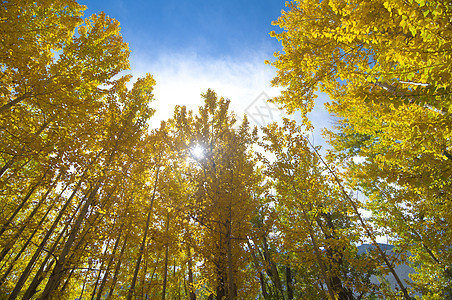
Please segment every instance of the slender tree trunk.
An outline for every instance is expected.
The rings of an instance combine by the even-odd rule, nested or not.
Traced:
[[[89,195],[84,202],[83,206],[74,224],[67,240],[61,252],[53,270],[50,276],[42,294],[41,295],[40,300],[49,299],[51,294],[58,286],[62,277],[63,277],[65,272],[63,270],[64,266],[66,262],[67,256],[72,247],[76,237],[80,231],[81,225],[87,214],[89,209],[92,205],[99,189],[104,179],[100,179],[97,183],[94,188],[90,190]],[[109,167],[116,152],[116,147],[111,152],[108,158],[104,168],[105,170]]]
[[[0,254],[0,262],[3,260],[9,251],[14,245],[14,244],[22,233],[29,225],[34,216],[38,211],[41,206],[47,198],[48,194],[53,190],[61,175],[61,173],[55,180],[53,185],[48,189],[46,193],[41,199],[38,204],[33,210],[23,223],[21,227],[19,229],[14,235],[11,239],[13,242],[4,247],[4,248]],[[51,205],[49,209],[49,210],[54,206]],[[39,224],[37,228],[41,227],[40,226]],[[48,212],[45,215],[47,216]],[[40,224],[42,224],[41,221]],[[64,192],[65,188],[63,191]]]
[[[168,265],[169,245],[169,241],[167,240],[166,242],[165,247],[165,254],[164,271],[164,275],[162,287],[162,300],[165,300],[166,293],[167,277],[168,269]],[[167,215],[167,219],[165,232],[165,236],[168,240],[169,220],[170,220],[169,211],[168,211]]]
[[[22,169],[32,161],[33,159],[29,157],[27,157],[27,158],[19,167],[15,169],[10,173],[8,177],[3,180],[0,181],[0,190],[6,189],[4,187],[7,183],[11,181],[11,179],[15,177],[19,171],[20,170]]]
[[[125,251],[126,245],[127,245],[128,235],[126,234],[122,248],[120,254],[120,256],[117,263],[115,268],[115,272],[113,277],[112,282],[110,286],[109,292],[106,297],[106,300],[111,299],[112,296],[114,291],[117,280],[117,276],[118,276],[122,261],[123,256]]]
[[[375,237],[372,233],[368,225],[364,222],[356,204],[352,198],[347,194],[341,182],[334,171],[330,167],[319,153],[316,148],[312,146],[308,138],[309,143],[323,164],[324,164],[339,186],[344,197],[350,204],[354,212],[365,231],[367,236],[371,239],[372,243],[388,268],[391,273],[394,277],[402,292],[405,300],[412,300],[408,293],[406,288],[398,275],[395,271],[393,266],[389,261],[386,254],[381,248],[377,242]]]
[[[71,248],[76,249],[85,249],[87,246],[89,241],[85,237],[92,231],[96,224],[96,222],[100,222],[105,214],[101,214],[98,212],[93,213],[93,212],[96,208],[93,206],[91,206],[91,211],[87,214],[86,221],[89,225],[90,226],[84,226],[83,230],[79,235],[77,243]],[[108,195],[103,201],[101,205],[101,208],[103,208],[110,198],[116,189],[116,186]],[[73,251],[67,260],[68,261],[73,261],[73,258],[77,255],[75,254],[80,254],[84,252],[84,250],[82,251]],[[98,218],[101,217],[100,219]]]
[[[89,208],[92,204],[99,188],[101,184],[97,184],[94,189],[92,189],[88,197],[83,205],[81,212],[79,214],[67,240],[61,252],[50,277],[48,281],[40,298],[42,300],[50,298],[50,294],[56,289],[60,281],[64,274],[63,268],[66,262],[66,258],[72,246],[77,234],[79,233],[81,225],[87,213]]]
[[[321,270],[321,272],[328,290],[329,295],[331,299],[332,300],[336,300],[336,298],[334,294],[333,288],[329,279],[326,272],[326,268],[324,264],[321,256],[320,249],[317,243],[315,236],[315,234],[312,228],[307,215],[305,211],[303,209],[303,215],[305,219],[305,222],[307,226],[309,231],[309,235],[313,244],[313,246],[317,261]]]
[[[17,283],[13,291],[10,295],[9,300],[16,299],[23,285],[30,274],[30,272],[38,257],[44,248],[45,245],[67,209],[79,188],[82,182],[83,178],[79,180],[77,185],[72,193],[61,209],[58,215],[55,219],[50,229],[49,229],[27,265]]]
[[[86,276],[83,283],[82,289],[80,295],[78,299],[83,299],[83,296],[87,280],[88,277]]]
[[[0,280],[0,286],[2,286],[8,276],[10,272],[13,268],[16,262],[21,256],[27,248],[30,243],[37,232],[47,217],[52,207],[49,207],[45,214],[41,219],[32,233],[20,250],[14,258],[10,264],[9,268],[7,270],[2,276]],[[5,249],[10,249],[9,247]]]
[[[76,269],[72,268],[63,285],[61,289],[61,292],[64,292],[69,284],[70,280],[73,275],[75,271],[75,270]]]
[[[179,283],[179,281],[176,276],[176,258],[177,257],[173,256],[173,278],[178,281],[176,282]],[[174,299],[176,298],[175,293],[176,295],[174,288],[173,291],[173,297],[170,298]],[[178,283],[179,288],[180,290],[180,286]]]
[[[283,299],[285,299],[282,285],[279,273],[277,269],[276,265],[271,257],[271,256],[267,242],[267,239],[264,235],[263,239],[264,253],[264,257],[270,267],[270,271],[267,270],[267,273],[272,280],[277,289],[277,292],[279,296]]]
[[[227,294],[226,296],[225,282],[227,275],[226,269],[227,267],[224,262],[224,257],[228,255],[227,254],[223,252],[222,248],[224,243],[223,239],[224,233],[220,230],[218,230],[219,238],[219,252],[215,254],[219,256],[216,258],[217,264],[218,262],[217,268],[218,284],[216,288],[216,299],[218,300],[222,300],[226,299]]]
[[[44,173],[43,175],[38,182],[34,184],[26,195],[16,209],[10,216],[7,221],[3,224],[2,228],[0,228],[0,236],[4,233],[16,216],[23,208],[38,186],[41,184],[47,175],[47,174],[50,169],[50,166]]]
[[[158,254],[154,268],[150,278],[149,277],[149,282],[151,283],[154,278],[154,276],[156,272],[156,270],[159,265],[159,264],[161,253],[162,252],[158,251]],[[149,284],[146,290],[145,297],[147,300],[149,292],[151,285],[151,284]]]
[[[292,275],[291,270],[289,266],[285,266],[286,279],[287,297],[288,300],[293,300],[293,288]]]
[[[188,266],[188,271],[189,289],[189,299],[192,300],[196,300],[196,294],[194,293],[193,270],[193,265],[191,253],[190,245],[187,245]]]
[[[148,260],[145,260],[145,263],[143,272],[141,278],[141,288],[140,299],[144,299],[145,287],[145,280],[147,272],[148,266]]]
[[[148,232],[150,224],[151,214],[152,216],[153,205],[156,194],[156,192],[158,181],[160,167],[157,164],[156,169],[156,176],[155,178],[153,194],[151,200],[149,210],[147,216],[147,221],[146,221],[144,233],[139,252],[139,256],[137,260],[133,277],[130,288],[128,293],[127,300],[131,300],[133,295],[137,278],[145,246]]]
[[[331,215],[330,213],[324,213],[320,214],[325,218],[325,223],[329,230],[324,230],[323,225],[319,217],[316,221],[321,228],[329,246],[327,247],[325,251],[329,261],[329,270],[334,269],[340,269],[343,265],[343,252],[335,248],[335,245],[334,241],[338,239]],[[343,285],[341,278],[336,274],[332,274],[330,280],[334,291],[338,296],[339,300],[353,300],[354,298],[353,293]]]
[[[226,236],[227,250],[228,270],[228,297],[230,300],[234,300],[235,298],[234,284],[233,267],[232,254],[231,233],[231,223],[230,218],[227,222],[227,231]]]
[[[102,271],[104,267],[104,260],[102,260],[102,261],[99,271],[98,269],[98,274],[96,278],[96,279],[91,295],[91,300],[93,300],[96,294],[96,291],[99,284],[100,278],[102,274]],[[103,255],[104,258],[108,250],[109,243],[110,239],[107,243],[107,245],[105,248]]]
[[[113,264],[114,259],[117,249],[118,248],[120,239],[122,235],[123,224],[122,223],[119,229],[119,233],[114,246],[104,275],[98,291],[97,294],[96,300],[100,300],[102,296],[102,293],[109,275],[109,271]]]
[[[69,285],[71,278],[77,269],[78,268],[73,267],[69,269],[71,270],[69,274],[65,280],[63,285],[61,289],[60,288],[60,293],[64,292],[67,288]],[[84,247],[83,248],[80,252],[85,252],[86,248],[89,245],[85,243]],[[63,279],[63,276],[60,281],[60,283]],[[70,260],[71,259],[67,260],[70,261]],[[85,278],[87,277],[86,275]],[[58,284],[57,287],[58,289]]]
[[[36,274],[35,275],[32,282],[27,289],[24,295],[23,299],[30,299],[35,294],[38,287],[41,282],[45,277],[45,276],[50,270],[55,261],[56,260],[52,260],[48,265],[47,263],[52,256],[60,241],[69,226],[70,222],[72,221],[73,215],[72,216],[65,226],[61,231],[51,248]],[[81,208],[81,202],[77,208],[75,213]]]
[[[260,283],[262,292],[262,296],[263,296],[265,300],[270,300],[270,296],[267,291],[267,285],[264,279],[262,272],[260,270],[258,271]],[[250,248],[250,253],[252,256],[255,267],[256,270],[260,269],[260,264],[255,253],[254,247],[251,244],[249,239],[247,239],[247,243],[249,250]]]

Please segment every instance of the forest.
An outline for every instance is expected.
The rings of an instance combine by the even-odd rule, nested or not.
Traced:
[[[210,89],[201,93],[198,111],[192,111],[181,105],[174,108],[174,116],[152,129],[148,123],[158,108],[153,106],[155,80],[151,74],[135,79],[128,75],[130,50],[120,34],[119,22],[103,13],[84,16],[85,7],[72,0],[3,0],[0,8],[0,299],[219,299],[326,299],[331,300],[372,299],[450,299],[452,295],[452,83],[452,2],[443,0],[309,0],[287,2],[271,34],[283,48],[266,62],[278,70],[271,84],[283,88],[280,95],[271,100],[290,113],[299,113],[301,122],[287,118],[262,128],[252,127],[246,116],[240,118],[229,108],[230,102]],[[323,131],[330,147],[326,152],[311,144],[308,133],[313,128],[307,114],[312,110],[319,92],[328,94],[327,110],[337,119],[335,129]],[[411,282],[401,279],[395,268],[403,263],[412,267]],[[390,254],[376,241],[381,234],[389,237],[393,250]],[[372,244],[367,253],[358,253],[358,245]],[[385,276],[392,275],[397,287],[388,286]]]

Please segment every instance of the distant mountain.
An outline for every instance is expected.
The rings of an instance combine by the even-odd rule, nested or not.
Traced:
[[[359,246],[358,247],[358,254],[361,254],[366,253],[371,250],[375,250],[375,246],[371,244],[363,244]],[[378,244],[382,250],[389,251],[393,251],[391,250],[395,247],[392,245],[382,243],[378,243]]]
[[[409,277],[409,274],[415,273],[415,270],[408,265],[402,264],[395,267],[395,271],[404,284],[405,282],[407,287],[409,287],[412,281]],[[358,254],[362,254],[367,253],[374,250],[375,246],[371,244],[365,244],[358,246]],[[389,256],[398,255],[392,252],[394,247],[393,245],[378,243],[379,247]],[[385,277],[385,279],[389,284],[389,286],[394,290],[399,290],[399,287],[393,275],[390,274]],[[382,279],[379,280],[376,276],[372,275],[370,279],[372,283],[379,285],[382,284]],[[413,295],[421,296],[418,292]],[[409,252],[408,255],[412,255]]]

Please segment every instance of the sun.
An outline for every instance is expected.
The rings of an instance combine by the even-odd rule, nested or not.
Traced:
[[[201,145],[197,144],[190,148],[190,153],[192,157],[198,160],[203,158],[205,153],[205,150]]]

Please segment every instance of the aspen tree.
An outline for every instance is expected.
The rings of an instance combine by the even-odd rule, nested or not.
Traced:
[[[311,110],[318,92],[325,92],[332,98],[326,107],[337,117],[338,132],[330,134],[330,142],[335,146],[337,163],[343,161],[349,188],[362,190],[369,198],[368,208],[372,210],[374,219],[381,229],[391,234],[392,240],[402,252],[414,253],[406,262],[413,261],[418,274],[413,274],[414,286],[426,296],[441,299],[450,287],[450,276],[447,272],[451,262],[448,249],[450,245],[450,187],[451,140],[450,123],[450,85],[451,61],[450,52],[452,29],[450,25],[451,5],[446,1],[400,1],[396,0],[366,1],[310,1],[291,1],[279,20],[274,23],[284,30],[279,33],[272,33],[282,44],[284,52],[276,53],[276,61],[271,63],[278,68],[278,75],[272,83],[287,88],[274,100],[292,111],[301,110],[304,124],[311,126],[305,114]],[[361,164],[354,161],[357,157],[361,157]]]
[[[194,115],[183,107],[178,107],[175,112],[175,124],[180,136],[184,137],[181,142],[182,150],[189,154],[197,145],[203,149],[203,154],[197,157],[191,154],[193,168],[189,176],[196,188],[192,216],[194,220],[202,228],[201,253],[209,263],[202,272],[208,277],[216,298],[235,299],[243,279],[239,276],[243,271],[239,266],[249,258],[245,256],[243,247],[246,242],[246,233],[251,231],[251,218],[258,206],[257,200],[253,196],[253,191],[260,182],[260,178],[250,147],[256,141],[257,135],[256,131],[251,132],[248,121],[245,119],[238,129],[233,128],[236,121],[233,115],[228,112],[229,106],[229,101],[218,97],[213,91],[209,90],[203,95],[205,102],[199,109],[199,115]]]

